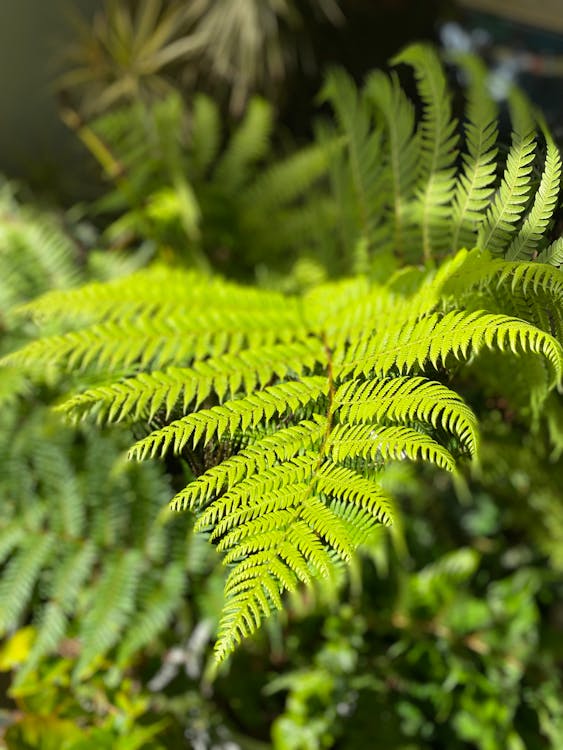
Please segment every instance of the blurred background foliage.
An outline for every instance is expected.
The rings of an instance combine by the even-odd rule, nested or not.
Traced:
[[[558,441],[562,402],[552,401],[550,434],[530,436],[529,424],[494,394],[471,401],[484,426],[481,463],[454,480],[436,472],[397,464],[388,479],[404,518],[391,535],[381,532],[362,553],[337,588],[292,596],[286,612],[237,653],[218,675],[212,675],[210,653],[223,582],[214,554],[191,535],[189,517],[170,518],[161,508],[188,469],[179,462],[158,466],[126,466],[121,455],[128,437],[120,433],[82,433],[64,428],[48,407],[57,401],[56,389],[39,388],[7,368],[0,372],[1,431],[0,641],[0,742],[10,749],[191,748],[198,750],[301,750],[379,748],[386,750],[530,750],[563,747],[563,447]],[[511,37],[504,10],[474,8],[471,3],[370,0],[108,0],[88,5],[51,60],[52,92],[70,139],[47,158],[29,130],[29,158],[11,159],[15,129],[2,131],[0,166],[12,180],[0,183],[0,346],[3,353],[33,334],[8,309],[46,290],[126,273],[156,258],[294,290],[344,272],[342,257],[362,258],[355,218],[342,222],[346,198],[337,201],[326,185],[342,184],[343,144],[332,129],[314,123],[313,113],[329,111],[317,96],[326,66],[339,62],[358,80],[413,39],[443,40],[451,48],[478,48],[492,65],[498,87],[517,76],[525,43],[555,70],[562,39],[519,18]],[[563,126],[544,88],[527,79],[528,88],[552,115],[555,132]],[[10,604],[14,586],[25,587],[25,606]],[[14,1],[8,14],[46,12]],[[77,158],[62,161],[69,148]]]

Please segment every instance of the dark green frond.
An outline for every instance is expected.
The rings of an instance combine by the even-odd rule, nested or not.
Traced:
[[[366,83],[366,97],[373,101],[385,121],[386,128],[393,195],[390,218],[393,224],[393,249],[398,258],[407,257],[407,250],[411,250],[417,238],[413,236],[412,218],[414,191],[419,170],[420,150],[419,134],[415,134],[415,120],[414,107],[402,89],[396,74],[388,76],[378,70],[370,75]]]
[[[434,49],[423,45],[411,45],[393,59],[393,64],[405,63],[413,67],[424,109],[420,130],[420,155],[418,182],[420,225],[422,233],[422,252],[425,260],[442,255],[447,248],[450,226],[450,205],[454,190],[454,168],[457,152],[457,122],[452,118],[451,98],[443,68]]]

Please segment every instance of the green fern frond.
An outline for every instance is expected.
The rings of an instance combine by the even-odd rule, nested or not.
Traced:
[[[388,178],[382,153],[382,145],[381,132],[372,123],[371,109],[359,94],[351,78],[343,70],[333,70],[329,75],[322,92],[323,99],[331,103],[346,141],[346,154],[350,166],[351,188],[357,213],[356,219],[359,235],[355,237],[355,242],[362,238],[371,250],[377,228],[381,220],[382,208]]]
[[[235,354],[225,354],[195,362],[192,368],[171,367],[166,370],[140,374],[118,383],[91,388],[64,403],[58,408],[75,422],[90,414],[95,415],[97,421],[122,421],[128,417],[136,421],[146,414],[149,420],[163,407],[167,418],[180,400],[184,412],[193,400],[197,406],[213,393],[222,401],[228,393],[232,396],[240,390],[251,394],[257,387],[262,388],[275,378],[282,378],[293,372],[301,372],[305,369],[313,370],[317,362],[322,361],[324,352],[318,341],[311,339],[299,342],[258,347]]]
[[[183,596],[186,584],[186,573],[184,563],[178,562],[166,567],[146,592],[141,592],[138,610],[135,614],[135,618],[122,637],[117,652],[116,661],[118,668],[124,668],[129,664],[132,657],[154,641],[155,637],[164,631],[173,616],[177,603]]]
[[[449,277],[444,286],[444,293],[455,296],[466,295],[472,306],[485,308],[492,312],[504,312],[532,323],[561,341],[563,329],[563,274],[551,266],[541,263],[505,261],[474,250],[467,255],[461,267]]]
[[[195,95],[193,102],[193,110],[191,124],[191,137],[193,152],[193,167],[197,177],[203,178],[215,160],[219,152],[221,136],[219,109],[212,99],[203,95]]]
[[[472,455],[476,454],[478,440],[476,418],[472,411],[455,392],[443,385],[420,377],[394,377],[390,378],[363,380],[351,380],[346,382],[335,395],[335,403],[339,408],[339,419],[352,425],[367,423],[371,425],[389,422],[410,425],[417,423],[434,427],[440,425],[456,436]],[[371,447],[369,441],[365,445]]]
[[[477,230],[488,206],[495,180],[497,149],[495,145],[497,137],[497,110],[487,90],[487,71],[483,63],[471,55],[456,56],[455,61],[470,78],[467,93],[467,119],[465,123],[465,149],[462,155],[463,169],[459,176],[452,204],[452,239],[451,248],[454,252],[462,247],[472,247],[476,244]]]
[[[220,439],[227,431],[233,436],[239,429],[244,431],[251,427],[255,427],[264,420],[268,421],[275,415],[280,417],[287,412],[295,412],[301,408],[313,404],[327,393],[327,383],[323,377],[302,377],[299,381],[291,381],[271,386],[241,398],[229,400],[218,406],[198,411],[172,423],[135,444],[131,450],[130,457],[142,460],[148,456],[164,455],[171,444],[176,452],[180,453],[190,439],[195,447],[201,439],[204,445],[214,438]]]
[[[236,188],[243,185],[252,166],[266,155],[269,149],[269,139],[273,123],[271,106],[265,101],[256,97],[251,100],[242,122],[238,126],[230,140],[226,150],[222,156],[215,170],[216,177],[221,183],[226,184],[232,188]]]
[[[157,315],[150,311],[137,316],[134,323],[127,316],[122,320],[112,320],[95,325],[82,332],[70,332],[54,337],[50,342],[38,340],[20,353],[6,359],[6,364],[17,366],[32,366],[34,362],[48,361],[54,366],[66,360],[68,367],[85,370],[93,366],[97,369],[126,368],[134,364],[161,367],[173,362],[188,361],[192,356],[213,355],[240,351],[247,342],[256,345],[271,345],[278,341],[289,341],[303,325],[297,305],[289,301],[284,307],[273,305],[270,295],[263,294],[264,305],[259,319],[252,309],[231,309],[223,311],[218,307],[208,316],[201,311],[190,314],[187,310],[173,319],[167,311]],[[183,329],[187,334],[181,338],[176,334]]]
[[[372,425],[337,425],[332,434],[330,444],[330,454],[337,461],[342,461],[351,457],[360,457],[374,463],[378,461],[399,460],[407,457],[412,460],[425,460],[449,471],[454,471],[455,461],[449,451],[427,435],[409,427],[383,427],[374,429]]]
[[[426,376],[440,369],[452,373],[482,350],[531,356],[539,360],[530,393],[541,386],[546,393],[562,378],[563,358],[560,344],[547,332],[521,318],[474,306],[487,296],[479,287],[478,264],[491,287],[498,283],[535,292],[541,287],[559,295],[558,270],[536,264],[533,272],[520,270],[521,264],[496,260],[482,254],[461,252],[434,272],[418,276],[414,285],[392,277],[387,285],[376,285],[363,278],[331,283],[293,297],[255,290],[247,296],[246,288],[176,270],[173,290],[181,290],[175,310],[171,296],[164,301],[166,319],[159,312],[149,269],[131,283],[137,292],[134,317],[122,296],[121,318],[109,302],[114,295],[119,305],[121,285],[84,289],[94,318],[89,326],[61,335],[72,338],[73,346],[60,351],[61,336],[48,337],[15,354],[11,361],[23,362],[55,357],[61,365],[120,367],[126,362],[142,371],[123,382],[106,372],[106,383],[71,398],[63,409],[77,420],[97,411],[109,420],[145,419],[146,412],[187,410],[188,414],[156,430],[133,446],[130,456],[141,459],[172,450],[187,458],[199,456],[200,474],[172,500],[172,508],[195,510],[197,530],[209,536],[230,568],[217,648],[219,658],[282,604],[281,593],[333,571],[377,525],[391,521],[391,504],[380,484],[387,462],[394,460],[421,460],[452,472],[457,456],[477,453],[477,419],[456,392]],[[103,585],[109,608],[113,590],[125,592],[124,605],[113,612],[111,628],[101,627],[101,609],[89,617],[86,651],[77,673],[86,675],[96,650],[112,648],[132,609],[141,569],[131,562],[123,575],[107,573]],[[116,505],[92,539],[117,540],[123,520]],[[158,371],[164,348],[171,360],[183,352],[185,368]],[[71,310],[80,310],[80,294],[67,296]],[[147,608],[146,632],[157,622]],[[26,311],[45,310],[45,299]],[[103,302],[95,313],[97,288]],[[147,337],[149,310],[153,334]],[[186,287],[193,283],[193,304]],[[155,268],[154,279],[161,279],[162,270]],[[114,340],[116,331],[121,331],[117,350]]]
[[[217,466],[211,468],[192,482],[173,499],[172,506],[174,510],[196,509],[222,491],[228,491],[238,482],[254,474],[261,474],[278,463],[287,461],[295,457],[303,451],[307,451],[319,443],[326,429],[326,421],[316,414],[314,420],[304,420],[295,425],[277,430],[274,434],[260,437],[253,443],[233,456],[226,459]],[[195,526],[204,526],[209,522],[204,515]]]
[[[108,566],[105,574],[91,594],[91,608],[86,612],[82,628],[82,643],[80,656],[75,668],[76,679],[83,679],[92,668],[97,658],[108,651],[118,640],[122,629],[135,608],[135,597],[142,569],[142,559],[138,550],[128,550],[120,555]]]
[[[536,149],[535,132],[522,135],[515,132],[513,136],[512,147],[509,152],[502,182],[493,203],[487,212],[485,221],[480,228],[477,241],[478,246],[489,251],[494,255],[503,255],[506,246],[514,234],[517,228],[517,224],[522,216],[529,198],[531,187],[530,177]]]
[[[415,241],[408,235],[412,233],[412,216],[409,215],[413,208],[409,203],[412,199],[419,169],[420,149],[419,135],[415,134],[415,122],[414,107],[402,89],[395,74],[388,76],[377,70],[368,77],[365,89],[367,98],[374,102],[384,119],[386,125],[393,192],[392,213],[394,251],[398,258],[405,258],[408,249]]]
[[[460,360],[466,359],[472,354],[477,354],[481,348],[508,350],[515,354],[527,351],[543,354],[552,366],[552,382],[558,382],[561,377],[560,347],[555,339],[537,328],[518,319],[499,314],[495,315],[480,311],[469,312],[456,310],[444,314],[433,313],[418,320],[413,320],[390,327],[374,336],[360,355],[343,364],[339,376],[351,373],[356,377],[372,372],[383,377],[395,369],[400,373],[406,373],[416,368],[423,368],[429,364],[436,368],[445,365],[450,355]]]
[[[7,630],[15,627],[22,613],[28,605],[43,565],[51,550],[55,540],[52,534],[36,534],[29,536],[18,552],[11,560],[4,572],[0,587],[0,600],[2,604],[0,611],[0,633],[5,634]]]
[[[254,212],[261,212],[262,218],[269,210],[276,209],[281,205],[288,205],[297,200],[313,187],[318,180],[326,175],[329,165],[330,158],[334,158],[336,154],[341,148],[341,143],[334,142],[330,144],[315,145],[302,149],[267,168],[257,176],[243,197],[242,204],[246,210]]]
[[[518,234],[512,241],[505,254],[506,260],[529,259],[538,247],[539,243],[543,241],[557,205],[560,188],[562,166],[560,152],[544,123],[542,129],[546,140],[547,148],[544,169],[539,186],[535,195],[533,206],[527,214],[524,222]]]
[[[457,154],[457,123],[452,117],[451,98],[442,66],[434,50],[427,46],[414,44],[408,47],[391,61],[394,65],[405,63],[413,67],[418,85],[418,89],[424,108],[423,118],[420,127],[420,156],[418,180],[420,221],[422,236],[422,254],[426,261],[437,255],[441,256],[447,249],[450,226],[450,204],[454,190],[454,166]]]
[[[541,263],[547,263],[559,267],[563,265],[563,238],[559,238],[552,243],[541,252],[537,257],[537,261]]]

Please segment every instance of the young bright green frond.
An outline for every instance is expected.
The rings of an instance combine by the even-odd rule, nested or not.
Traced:
[[[341,423],[352,425],[366,423],[377,433],[380,425],[397,423],[407,425],[418,423],[436,428],[438,426],[456,436],[460,443],[465,445],[470,454],[475,454],[478,440],[476,416],[455,392],[443,385],[420,377],[395,377],[391,378],[360,380],[348,380],[340,387],[335,396],[335,403]],[[370,449],[370,442],[366,441],[366,449]],[[399,450],[407,449],[405,445]]]
[[[467,296],[469,304],[475,307],[483,307],[492,312],[503,312],[531,323],[551,334],[559,341],[563,340],[563,275],[561,271],[549,265],[537,262],[507,261],[491,257],[478,251],[472,251],[458,271],[447,279],[443,292],[457,298],[461,295]]]
[[[129,310],[121,319],[114,318],[79,331],[73,331],[49,339],[32,342],[29,346],[5,360],[6,364],[28,367],[37,362],[48,362],[53,366],[65,361],[69,368],[84,370],[92,367],[99,370],[125,368],[137,363],[143,366],[162,367],[171,363],[189,362],[193,357],[218,356],[226,352],[238,352],[246,345],[259,346],[273,345],[278,341],[290,341],[303,325],[299,308],[292,300],[280,300],[265,293],[263,297],[264,304],[259,311],[249,306],[245,309],[238,305],[223,310],[219,305],[206,314],[212,298],[201,300],[199,309],[195,300],[192,309],[179,307],[173,316],[164,304],[164,311],[153,312],[152,299],[132,321]]]
[[[336,461],[342,461],[348,458],[362,457],[373,462],[408,458],[415,461],[421,459],[438,466],[449,471],[453,471],[455,467],[455,460],[448,450],[427,435],[409,427],[382,427],[371,425],[357,425],[341,424],[336,426],[332,433],[329,446],[330,454]]]
[[[328,385],[324,377],[308,376],[296,381],[288,381],[268,387],[244,397],[227,401],[221,405],[197,411],[153,433],[139,442],[131,449],[130,456],[141,460],[149,456],[153,457],[158,453],[164,455],[171,444],[175,452],[180,453],[190,439],[195,447],[201,439],[204,445],[215,437],[219,439],[228,431],[232,436],[239,430],[245,431],[258,425],[264,420],[268,421],[275,415],[280,417],[287,412],[295,412],[301,408],[314,404],[322,396],[327,394]]]
[[[273,494],[269,505],[256,514],[246,512],[244,520],[229,531],[222,536],[218,547],[228,551],[225,561],[235,564],[225,585],[226,602],[222,617],[216,649],[217,658],[222,659],[241,638],[251,634],[272,611],[281,608],[280,592],[294,589],[298,582],[310,583],[312,576],[327,576],[334,563],[333,557],[347,559],[355,548],[352,539],[357,539],[355,524],[356,518],[334,510],[325,500],[326,495],[355,508],[362,516],[362,527],[365,532],[372,524],[389,521],[389,508],[384,494],[379,486],[346,468],[327,462],[317,468],[316,463],[308,463],[310,475],[308,484],[302,481]]]
[[[29,315],[39,323],[52,319],[75,324],[130,320],[142,313],[148,314],[179,311],[179,300],[190,297],[189,309],[184,307],[187,313],[202,307],[206,312],[211,299],[215,308],[222,308],[225,302],[231,310],[236,300],[237,307],[249,312],[267,310],[277,306],[287,304],[283,296],[274,292],[239,286],[218,277],[207,277],[200,273],[156,265],[126,277],[107,282],[93,282],[76,289],[52,291],[18,308],[20,314]]]
[[[434,367],[445,366],[450,355],[461,360],[478,353],[481,348],[498,349],[515,353],[529,351],[544,355],[552,367],[552,382],[558,382],[561,378],[563,363],[561,345],[550,335],[519,319],[500,314],[490,314],[479,310],[472,312],[455,310],[443,314],[433,313],[418,320],[402,322],[374,335],[362,357],[345,364],[340,375],[353,373],[355,377],[372,373],[384,377],[395,368],[401,373],[407,373],[416,368],[424,369],[429,363]]]
[[[98,422],[122,421],[128,417],[136,421],[147,415],[149,420],[163,407],[167,419],[178,402],[185,413],[192,401],[197,406],[213,393],[222,401],[227,397],[233,398],[239,389],[248,394],[258,388],[264,388],[272,379],[301,374],[306,370],[312,371],[316,363],[324,360],[324,350],[319,341],[312,338],[302,342],[268,345],[235,353],[227,353],[196,362],[189,368],[170,367],[166,370],[140,374],[117,383],[112,383],[95,387],[73,397],[57,408],[74,421],[80,420],[89,415],[95,415]]]
[[[24,362],[56,356],[60,366],[106,368],[105,382],[71,398],[62,408],[78,420],[92,413],[111,421],[146,419],[146,415],[186,412],[185,416],[150,433],[130,449],[133,457],[144,458],[174,450],[196,468],[196,478],[172,500],[172,508],[195,510],[197,530],[206,534],[224,555],[223,562],[231,568],[216,654],[221,657],[241,638],[253,632],[270,613],[281,606],[281,594],[320,575],[331,575],[339,560],[346,560],[376,525],[391,521],[391,505],[378,480],[388,461],[419,460],[453,471],[457,456],[477,453],[477,427],[474,413],[452,389],[425,376],[441,368],[452,373],[482,350],[534,356],[530,399],[536,403],[542,379],[542,398],[561,377],[563,362],[561,347],[540,319],[503,314],[503,296],[497,304],[488,294],[515,291],[517,300],[531,294],[555,301],[561,294],[561,272],[547,265],[510,263],[480,253],[463,251],[437,269],[405,284],[393,276],[387,285],[376,285],[363,278],[318,286],[300,296],[283,296],[175,271],[168,297],[160,302],[153,286],[163,278],[159,267],[132,278],[136,315],[132,315],[123,286],[86,288],[84,293],[94,319],[90,326],[36,342],[12,358]],[[129,604],[113,613],[113,630],[106,633],[92,613],[91,655],[100,629],[100,648],[110,648],[130,613]],[[136,602],[137,570],[134,565],[118,579]],[[147,604],[146,621],[134,642],[160,624]],[[176,362],[181,355],[186,366],[159,370],[162,359]],[[53,612],[52,639],[64,624],[61,613]],[[80,291],[66,297],[72,310],[80,310]],[[137,374],[122,380],[123,364],[136,368]],[[110,521],[98,533],[114,534]],[[61,297],[54,299],[54,308],[66,305]],[[97,289],[103,302],[96,311]],[[80,528],[71,517],[67,528]]]
[[[233,456],[226,459],[217,466],[212,467],[193,481],[173,499],[172,506],[174,510],[194,509],[208,502],[221,491],[228,490],[241,480],[256,474],[261,474],[279,462],[287,461],[319,444],[327,427],[325,419],[317,415],[313,420],[304,420],[293,426],[280,429],[270,435],[259,437],[256,441]],[[197,523],[204,526],[207,522],[203,516]]]

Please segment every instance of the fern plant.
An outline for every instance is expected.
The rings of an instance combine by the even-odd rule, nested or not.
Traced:
[[[511,92],[509,104],[512,132],[511,143],[506,155],[498,145],[498,109],[487,88],[487,72],[483,64],[471,56],[459,56],[453,61],[466,78],[466,113],[462,138],[453,115],[452,94],[443,66],[434,50],[426,45],[411,45],[392,60],[392,66],[409,66],[414,72],[423,117],[417,123],[414,104],[406,93],[395,70],[388,74],[376,71],[368,76],[361,92],[343,70],[331,73],[322,94],[332,105],[337,119],[337,132],[347,143],[332,172],[335,193],[355,195],[350,205],[341,201],[340,223],[345,227],[348,246],[366,247],[376,269],[387,255],[400,262],[432,261],[464,247],[478,247],[506,260],[538,260],[557,266],[561,264],[561,240],[550,236],[558,203],[561,175],[561,159],[557,145],[540,115],[536,115],[518,91]],[[542,137],[545,157],[537,142]]]
[[[280,169],[295,201],[332,160],[335,195],[328,197],[330,232],[342,227],[335,203],[353,211],[342,236],[348,250],[344,261],[357,272],[355,278],[310,288],[294,295],[243,286],[208,275],[156,265],[125,280],[46,295],[21,309],[40,323],[67,329],[39,339],[3,360],[39,378],[68,370],[79,376],[80,389],[58,408],[69,418],[148,425],[150,432],[133,446],[129,455],[140,460],[174,451],[188,461],[194,478],[172,501],[173,509],[195,511],[197,529],[217,545],[229,570],[216,653],[220,661],[282,603],[281,593],[324,576],[330,578],[379,525],[391,522],[394,504],[381,485],[388,461],[419,460],[455,472],[457,460],[477,455],[477,420],[468,403],[448,384],[471,376],[474,387],[502,392],[537,420],[561,380],[562,340],[560,241],[548,238],[557,197],[561,158],[542,122],[547,153],[536,196],[530,205],[535,144],[533,115],[518,95],[511,97],[515,137],[498,181],[494,109],[485,95],[483,71],[473,61],[461,61],[471,77],[465,154],[457,174],[457,138],[444,71],[431,49],[414,45],[395,59],[414,68],[424,109],[420,125],[396,75],[374,74],[360,94],[342,72],[333,74],[324,93],[335,105],[341,133]],[[262,222],[265,252],[284,235],[284,213],[259,200],[247,177],[263,153],[266,109],[257,102],[217,163],[216,113],[209,101],[201,98],[194,110],[192,174],[203,176],[197,202],[170,154],[181,154],[174,141],[158,140],[176,179],[174,191],[157,189],[141,219],[162,212],[184,217],[184,228],[198,244],[200,193],[214,206],[214,190],[223,185]],[[115,208],[134,191],[121,162],[113,163],[123,183]],[[427,270],[410,266],[377,283],[387,270],[414,258],[426,260]],[[145,146],[120,129],[134,164]],[[484,245],[472,251],[460,250],[436,269],[433,261],[467,243]],[[148,161],[142,174],[150,186],[155,166]],[[280,186],[275,170],[261,180]],[[208,221],[206,231],[235,223]],[[343,140],[349,164],[337,153]]]
[[[546,395],[561,378],[563,357],[560,344],[551,334],[523,319],[471,306],[477,284],[469,272],[479,253],[460,252],[433,274],[399,273],[383,286],[361,278],[320,286],[296,298],[156,266],[122,281],[48,294],[23,309],[38,320],[61,319],[74,330],[40,339],[6,358],[5,363],[35,371],[48,365],[100,377],[102,382],[66,400],[59,408],[76,422],[92,415],[100,422],[166,420],[131,448],[130,457],[145,459],[171,450],[185,457],[194,468],[194,479],[171,500],[174,510],[192,509],[197,515],[196,529],[215,542],[229,568],[216,654],[222,660],[244,636],[250,635],[271,612],[282,607],[281,592],[333,573],[379,524],[391,522],[394,505],[381,486],[382,471],[389,460],[419,459],[454,472],[457,458],[475,455],[478,443],[476,417],[462,398],[442,381],[464,362],[487,350],[540,357],[543,365],[534,370],[534,386]]]
[[[114,651],[116,671],[124,670],[146,645],[152,643],[183,604],[190,558],[194,550],[184,544],[189,527],[183,522],[171,526],[161,509],[171,487],[157,466],[134,466],[123,461],[124,451],[131,438],[125,430],[109,435],[90,431],[66,429],[53,415],[49,404],[58,397],[52,378],[39,389],[16,367],[0,368],[0,449],[2,512],[0,523],[0,639],[33,617],[34,639],[24,665],[18,670],[18,682],[31,674],[45,658],[72,646],[75,653],[73,675],[78,681],[92,675],[109,651]],[[8,307],[50,288],[67,287],[86,277],[79,269],[75,244],[56,218],[22,206],[13,187],[5,183],[0,194],[0,290],[3,316],[0,349],[3,353],[29,340],[30,329],[10,316]],[[105,262],[105,269],[116,269],[115,263]]]

